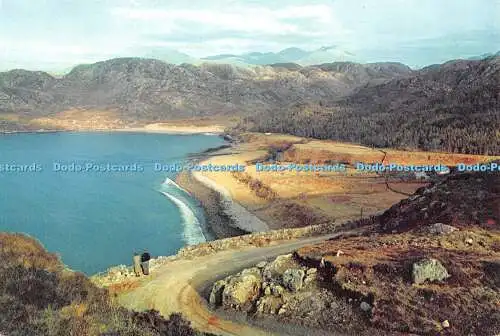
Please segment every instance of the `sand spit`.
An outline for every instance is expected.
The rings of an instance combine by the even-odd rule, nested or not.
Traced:
[[[222,198],[222,206],[226,215],[232,218],[232,223],[242,230],[252,233],[259,232],[269,231],[270,229],[268,225],[238,203],[234,202],[228,190],[216,183],[211,179],[199,172],[192,172],[195,179],[209,188],[219,193]]]

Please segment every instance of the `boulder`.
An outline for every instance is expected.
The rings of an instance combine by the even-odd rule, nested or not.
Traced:
[[[368,312],[371,311],[372,308],[371,305],[366,302],[365,303],[364,301],[360,303],[360,307],[364,312]]]
[[[222,302],[224,306],[227,306],[238,310],[247,311],[251,309],[254,302],[258,299],[261,288],[261,279],[254,274],[247,274],[238,276],[232,277],[224,287],[222,294]]]
[[[280,281],[282,275],[284,271],[295,265],[292,254],[283,255],[279,256],[273,261],[268,263],[264,268],[262,272],[264,279],[276,282]]]
[[[210,304],[216,306],[220,306],[222,303],[222,297],[224,288],[226,284],[226,280],[219,280],[213,285],[212,290],[210,294],[209,301]]]
[[[287,269],[283,274],[283,283],[290,291],[295,292],[299,290],[303,287],[303,282],[305,274],[304,270],[294,268],[292,269]]]
[[[262,269],[266,267],[268,263],[266,261],[263,261],[259,262],[256,266],[257,268]]]
[[[431,224],[428,228],[429,233],[434,234],[447,234],[458,230],[458,229],[450,225],[445,224],[441,223],[433,223],[435,224]]]
[[[445,267],[441,263],[440,261],[431,258],[427,258],[419,261],[413,264],[412,275],[413,283],[418,284],[423,284],[426,280],[431,281],[441,281],[446,279],[450,277],[450,276]]]
[[[269,296],[265,296],[267,297],[262,297],[257,303],[257,312],[259,313],[270,314],[277,314],[280,309],[283,305],[283,301],[281,298],[277,297]]]
[[[307,275],[316,274],[317,272],[317,268],[309,268],[306,272]]]
[[[262,276],[261,269],[260,269],[256,267],[252,267],[254,268],[244,269],[245,270],[241,271],[241,275],[253,275],[257,277],[258,279],[262,280]]]
[[[277,284],[271,284],[269,288],[270,288],[272,296],[282,296],[285,291],[285,289],[281,286]]]
[[[271,296],[272,294],[271,288],[270,286],[266,286],[264,289],[264,295],[267,296]]]

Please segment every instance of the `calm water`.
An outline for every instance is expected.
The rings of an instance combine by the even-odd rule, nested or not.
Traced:
[[[49,134],[22,134],[0,135],[0,231],[28,233],[41,241],[49,251],[59,253],[64,263],[73,269],[90,274],[105,270],[111,265],[130,264],[133,252],[147,248],[152,255],[172,255],[183,246],[204,240],[202,211],[195,200],[172,181],[177,173],[155,170],[155,163],[165,164],[186,162],[186,155],[221,145],[224,141],[215,135],[179,135],[124,133],[53,133]],[[95,171],[63,172],[58,170],[64,165],[69,168],[78,164],[85,166],[90,163],[102,165],[102,169],[122,169],[126,166],[133,166],[128,169],[144,170],[127,172]],[[6,165],[37,165],[42,171],[6,172]],[[107,167],[108,163],[119,167]]]

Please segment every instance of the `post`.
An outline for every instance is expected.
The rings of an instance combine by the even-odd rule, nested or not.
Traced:
[[[133,264],[134,272],[137,277],[139,277],[141,273],[141,256],[136,252],[135,251],[133,258]]]

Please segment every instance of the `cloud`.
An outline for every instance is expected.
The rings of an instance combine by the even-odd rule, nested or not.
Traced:
[[[167,27],[167,31],[171,31],[173,27],[179,27],[189,24],[191,29],[197,29],[193,24],[199,25],[200,30],[213,30],[214,28],[226,30],[243,31],[249,32],[270,31],[295,32],[296,28],[294,25],[283,23],[265,11],[252,9],[248,9],[244,12],[207,10],[165,10],[143,9],[142,10],[118,8],[112,11],[113,15],[121,16],[121,18],[144,21],[149,25],[159,28]]]
[[[346,40],[350,32],[344,28],[333,12],[331,7],[324,5],[287,6],[276,10],[261,6],[243,6],[230,7],[225,9],[215,8],[181,9],[160,9],[129,7],[120,7],[111,9],[112,16],[128,22],[138,30],[146,34],[139,37],[149,39],[156,38],[173,46],[182,47],[182,40],[186,46],[196,42],[214,45],[236,45],[240,48],[259,45],[280,45],[286,47],[283,43],[290,42],[301,45],[313,38],[323,38],[327,43],[333,40]]]
[[[15,64],[31,68],[44,68],[44,64],[73,64],[101,60],[114,57],[151,55],[151,50],[173,48],[196,57],[225,53],[232,53],[277,51],[289,47],[312,49],[334,44],[345,51],[367,56],[371,60],[393,59],[405,62],[410,59],[417,63],[413,54],[424,60],[458,57],[465,54],[497,51],[488,49],[497,47],[491,37],[482,32],[499,31],[500,0],[366,0],[362,1],[344,0],[115,0],[76,0],[72,1],[50,0],[39,1],[27,0],[0,0],[0,67]],[[470,38],[484,41],[471,48],[472,43],[448,44],[439,51],[439,57],[433,57],[439,44],[432,41],[466,34],[473,30],[481,33]],[[433,54],[424,57],[424,51],[433,43]],[[408,46],[406,52],[401,46]]]

